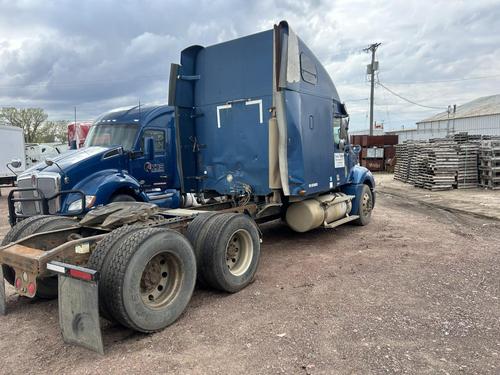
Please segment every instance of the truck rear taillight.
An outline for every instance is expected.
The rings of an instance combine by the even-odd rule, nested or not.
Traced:
[[[29,295],[33,295],[35,294],[36,290],[35,284],[32,282],[30,283],[29,284],[27,290]]]
[[[49,270],[69,277],[86,281],[98,281],[98,272],[92,269],[81,267],[60,262],[56,261],[52,261],[47,264],[47,269]]]
[[[74,269],[70,269],[69,271],[69,275],[75,278],[90,281],[92,280],[92,274],[78,270]]]

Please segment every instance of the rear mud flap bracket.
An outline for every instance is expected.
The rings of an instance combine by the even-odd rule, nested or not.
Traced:
[[[6,314],[6,299],[5,284],[5,280],[4,278],[2,265],[0,263],[0,316],[2,316]]]
[[[104,355],[103,343],[100,324],[98,300],[98,279],[84,280],[72,277],[67,272],[58,274],[59,302],[59,319],[61,331],[65,343],[76,344]]]

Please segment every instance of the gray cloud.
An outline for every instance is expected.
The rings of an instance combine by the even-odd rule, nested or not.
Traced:
[[[500,5],[493,1],[457,2],[429,0],[413,1],[306,1],[292,0],[270,1],[61,1],[0,1],[0,105],[39,106],[46,108],[52,118],[72,118],[73,107],[77,106],[80,118],[92,118],[110,108],[142,102],[166,102],[170,62],[178,62],[180,50],[192,44],[208,45],[271,28],[274,23],[286,18],[298,34],[312,49],[328,69],[351,113],[353,128],[364,128],[367,124],[369,86],[364,72],[370,57],[361,49],[376,40],[383,43],[378,54],[380,65],[379,80],[403,96],[427,105],[442,107],[497,93],[500,80]],[[376,91],[375,119],[393,127],[407,126],[437,111],[410,105],[379,87]],[[464,78],[498,75],[490,79],[460,81]],[[428,82],[458,80],[450,82]]]

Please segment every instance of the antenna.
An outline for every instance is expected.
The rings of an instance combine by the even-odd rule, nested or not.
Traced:
[[[142,123],[141,112],[141,103],[139,99],[139,121],[140,125]]]

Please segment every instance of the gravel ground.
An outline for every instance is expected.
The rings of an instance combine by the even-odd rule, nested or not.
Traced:
[[[500,371],[499,271],[500,265],[500,223],[431,208],[399,198],[380,194],[371,224],[365,227],[344,226],[334,230],[317,230],[304,234],[296,234],[280,223],[270,223],[263,227],[264,240],[261,264],[255,282],[239,293],[232,295],[197,289],[188,308],[178,322],[161,332],[150,335],[138,334],[120,327],[105,325],[104,334],[106,355],[103,356],[63,343],[59,334],[56,301],[37,302],[17,297],[10,287],[7,292],[10,314],[0,318],[0,350],[3,354],[0,373],[177,373],[190,374],[265,373],[309,374],[410,373],[447,374],[496,373]],[[1,209],[4,221],[5,197]]]

